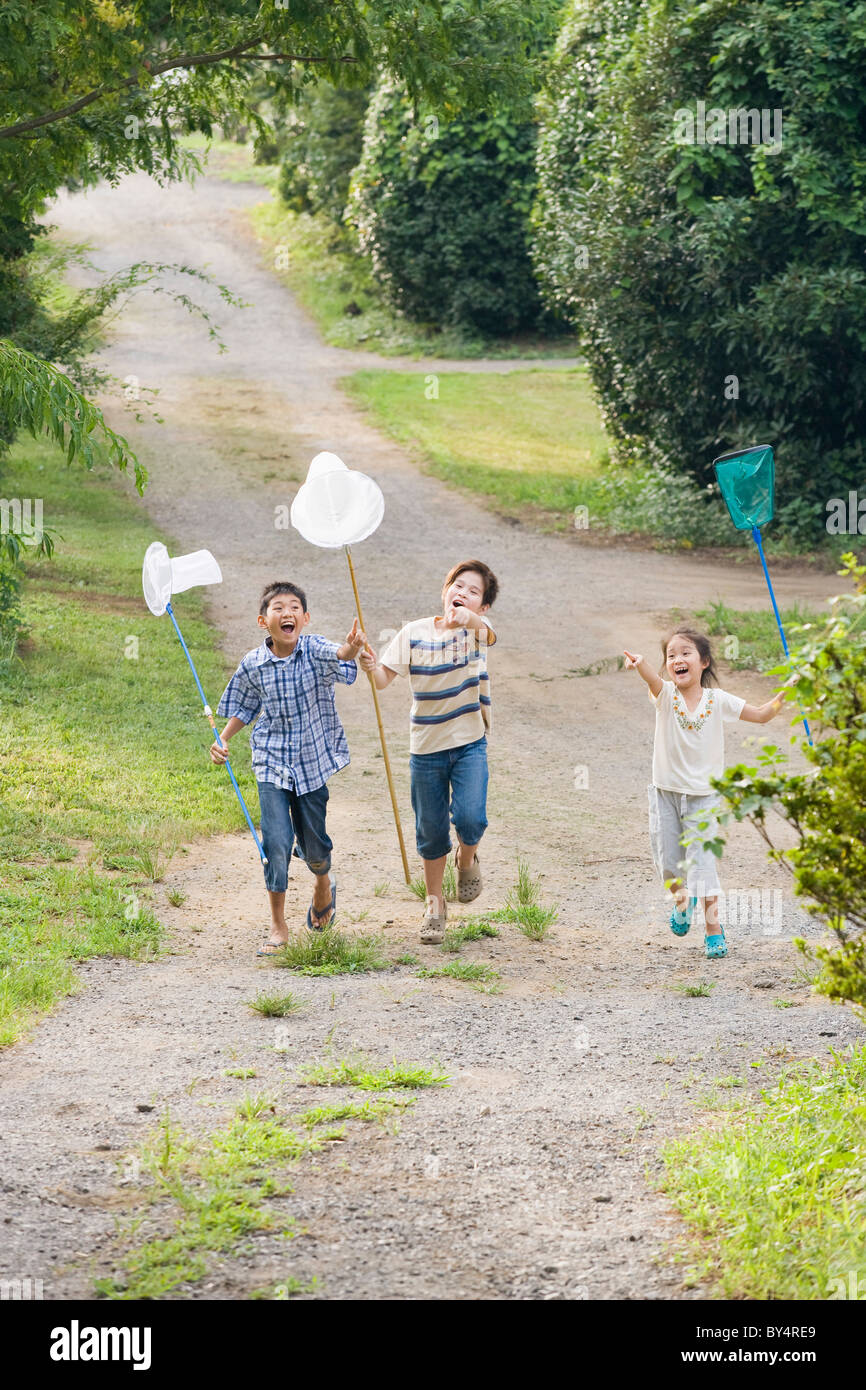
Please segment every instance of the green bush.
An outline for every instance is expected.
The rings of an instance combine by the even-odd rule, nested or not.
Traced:
[[[371,257],[374,271],[392,304],[418,322],[439,326],[458,326],[500,336],[536,327],[544,317],[528,248],[528,217],[535,191],[535,124],[507,112],[443,117],[413,107],[400,86],[388,78],[381,83],[369,106],[362,159],[353,176],[348,213],[358,231],[361,249]]]
[[[785,772],[786,756],[768,744],[757,768],[737,764],[717,783],[735,819],[752,821],[768,844],[770,857],[792,869],[795,893],[803,898],[805,910],[824,921],[836,937],[836,946],[798,944],[802,952],[820,964],[815,989],[834,1000],[851,1002],[866,1019],[866,718],[866,569],[848,554],[842,574],[854,579],[855,594],[832,600],[833,613],[822,630],[806,631],[806,638],[792,654],[790,668],[795,674],[791,689],[813,730],[814,747],[801,740],[802,751],[812,768],[806,773]],[[782,848],[773,840],[769,811],[776,811],[795,834],[794,847]]]
[[[347,199],[350,176],[361,155],[365,115],[371,89],[339,89],[323,81],[314,86],[303,89],[281,135],[281,162],[279,192],[286,204],[296,212],[324,212],[335,222],[341,222]]]
[[[710,460],[726,448],[766,440],[777,445],[779,520],[793,538],[814,540],[821,531],[827,500],[861,484],[866,473],[866,268],[866,182],[861,171],[866,94],[861,78],[866,51],[866,28],[859,8],[769,0],[694,5],[691,0],[572,0],[543,102],[535,254],[546,299],[581,330],[590,369],[618,459],[637,458],[711,482]],[[781,144],[683,143],[682,112],[696,113],[699,99],[710,109],[782,111]]]

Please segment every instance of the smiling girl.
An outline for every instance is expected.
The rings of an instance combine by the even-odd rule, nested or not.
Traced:
[[[656,711],[652,785],[648,788],[651,843],[655,867],[674,895],[675,905],[670,918],[671,929],[677,937],[687,935],[698,898],[702,899],[705,921],[705,949],[707,958],[724,957],[728,947],[718,919],[719,882],[716,857],[700,843],[715,836],[719,797],[710,780],[721,777],[725,769],[724,727],[739,720],[764,725],[778,713],[785,697],[781,694],[757,707],[719,688],[709,638],[687,627],[678,627],[662,642],[663,668],[669,679],[663,679],[642,656],[625,650],[626,669],[635,669],[646,683]]]

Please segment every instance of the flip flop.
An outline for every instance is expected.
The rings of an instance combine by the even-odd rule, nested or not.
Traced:
[[[313,922],[313,914],[314,910],[311,904],[307,911],[306,924],[309,930],[315,932],[320,932],[333,925],[336,909],[336,879],[333,873],[329,873],[329,879],[331,890],[331,902],[321,913],[316,913],[317,918],[323,916],[329,912],[332,914],[329,923]]]
[[[260,957],[268,957],[276,955],[284,948],[287,943],[276,943],[266,942],[257,950],[256,955]]]

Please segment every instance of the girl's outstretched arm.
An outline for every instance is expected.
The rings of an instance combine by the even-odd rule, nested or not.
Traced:
[[[653,696],[657,696],[663,687],[663,680],[651,667],[643,656],[624,650],[626,660],[625,665],[626,669],[635,669],[648,686]]]
[[[744,705],[739,717],[741,721],[763,724],[768,722],[778,714],[784,703],[784,695],[780,692],[771,700],[759,706],[748,704]]]

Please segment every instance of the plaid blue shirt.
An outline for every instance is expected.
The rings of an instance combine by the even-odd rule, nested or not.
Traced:
[[[338,659],[338,645],[318,635],[301,635],[291,656],[283,658],[275,657],[268,640],[244,657],[221,697],[217,712],[220,717],[236,717],[246,724],[257,721],[251,735],[252,765],[256,779],[286,789],[293,787],[299,795],[314,791],[326,783],[328,778],[350,762],[347,740],[335,707],[334,686],[337,680],[350,685],[357,677],[357,664]]]

